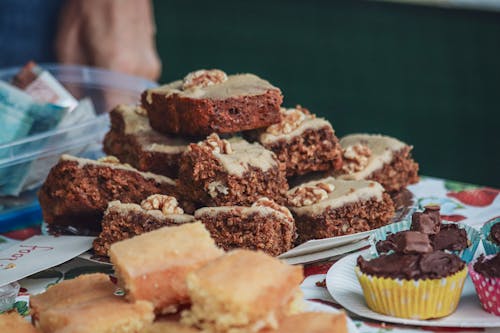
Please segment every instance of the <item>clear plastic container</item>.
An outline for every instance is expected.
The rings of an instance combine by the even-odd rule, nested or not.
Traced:
[[[77,100],[87,97],[92,100],[98,116],[94,119],[71,126],[57,129],[31,136],[5,144],[0,145],[0,187],[2,183],[1,177],[7,177],[12,170],[28,166],[37,173],[29,188],[16,197],[0,196],[0,233],[42,221],[36,194],[38,188],[43,182],[51,168],[58,160],[61,154],[69,154],[92,158],[102,157],[102,140],[109,127],[109,118],[107,114],[115,105],[122,103],[139,103],[140,94],[146,89],[156,86],[156,83],[140,78],[106,70],[83,66],[69,65],[41,64],[40,66],[50,72]],[[0,80],[9,81],[21,68],[17,67],[0,70]]]

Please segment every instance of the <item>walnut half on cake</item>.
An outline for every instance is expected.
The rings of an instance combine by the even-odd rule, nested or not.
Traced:
[[[284,166],[272,151],[266,149],[256,142],[252,144],[240,138],[236,137],[228,140],[222,139],[216,134],[212,134],[204,140],[196,144],[190,144],[188,150],[181,156],[179,175],[179,190],[184,197],[194,202],[209,206],[251,205],[261,197],[267,197],[279,203],[283,202],[288,186],[285,176]]]
[[[361,232],[380,227],[390,222],[395,210],[392,200],[379,183],[363,180],[355,181],[337,180],[332,177],[308,182],[293,188],[288,193],[288,206],[295,218],[298,235],[298,242],[301,243],[313,239],[319,239]]]
[[[389,192],[398,191],[405,188],[409,185],[418,182],[418,164],[412,159],[411,154],[412,147],[394,138],[381,135],[359,134],[353,134],[341,138],[340,143],[344,151],[344,162],[342,170],[335,173],[336,177],[340,179],[351,180],[373,180],[379,183]]]
[[[203,136],[213,133],[232,133],[269,126],[280,121],[280,115],[279,110],[283,97],[280,90],[264,80],[252,74],[227,75],[223,71],[215,69],[211,70],[200,70],[190,73],[183,79],[155,88],[147,90],[142,94],[142,106],[147,110],[151,125],[155,129],[163,133],[193,136]]]
[[[326,120],[322,118],[318,118],[306,109],[299,106],[287,109],[281,108],[282,119],[280,123],[274,124],[264,129],[249,133],[250,137],[255,139],[266,148],[272,150],[278,157],[280,161],[286,164],[286,171],[287,177],[306,174],[315,171],[339,170],[342,166],[342,150],[331,124]]]

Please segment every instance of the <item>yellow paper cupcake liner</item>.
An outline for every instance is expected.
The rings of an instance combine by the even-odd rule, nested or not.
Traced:
[[[454,312],[458,305],[467,273],[466,267],[462,270],[446,278],[418,280],[407,280],[375,277],[362,273],[358,267],[355,267],[356,274],[363,290],[366,302],[370,309],[376,312],[396,317],[414,319],[422,319],[438,318],[446,316]]]

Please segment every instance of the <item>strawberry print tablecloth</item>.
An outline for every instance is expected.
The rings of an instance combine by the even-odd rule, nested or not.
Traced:
[[[442,219],[459,223],[465,223],[478,228],[486,222],[500,216],[500,190],[428,177],[424,177],[419,183],[410,187],[418,201],[419,209],[431,203],[441,205]],[[41,272],[20,281],[21,290],[14,308],[24,316],[29,316],[29,295],[41,292],[51,285],[65,279],[69,279],[84,273],[102,272],[112,274],[112,268],[108,265],[102,265],[76,258],[64,264]],[[305,279],[302,285],[305,298],[340,308],[339,304],[335,304],[324,285],[325,274],[335,261],[326,261],[305,266]],[[434,332],[499,332],[500,328],[480,329],[439,328],[427,327],[412,327],[382,323],[363,319],[350,314],[358,329],[359,333],[406,333],[427,331]],[[6,248],[21,240],[40,233],[40,228],[33,227],[13,231],[0,235],[0,249]]]

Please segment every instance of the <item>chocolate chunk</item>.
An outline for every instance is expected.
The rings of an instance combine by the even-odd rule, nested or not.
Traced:
[[[497,253],[496,255],[488,259],[485,258],[484,253],[479,257],[473,267],[476,272],[486,277],[491,278],[500,278],[500,253]]]
[[[432,243],[428,235],[417,231],[402,231],[397,233],[387,235],[386,240],[382,240],[376,243],[376,248],[379,254],[386,253],[392,251],[400,253],[427,253],[433,251]]]
[[[439,233],[431,237],[434,250],[440,250],[459,251],[464,249],[468,247],[469,243],[465,229],[460,228],[455,224],[443,224]]]
[[[429,205],[431,206],[426,206],[424,212],[417,212],[412,215],[412,223],[410,229],[415,231],[419,231],[423,233],[431,235],[436,234],[440,231],[441,221],[439,211],[440,207],[436,205]]]
[[[395,252],[406,254],[428,253],[433,251],[432,245],[428,235],[424,233],[417,231],[406,231],[395,234]]]
[[[460,258],[455,255],[446,253],[441,251],[436,251],[426,254],[408,254],[394,253],[386,255],[382,255],[376,258],[370,260],[366,260],[360,256],[357,260],[357,264],[362,273],[380,277],[402,279],[415,279],[440,278],[449,276],[461,270],[465,267],[465,263]]]
[[[419,267],[422,273],[423,274],[431,278],[439,278],[448,276],[457,272],[463,268],[465,264],[458,256],[440,251],[434,251],[434,252],[422,255],[419,263]]]
[[[393,253],[388,255],[382,255],[371,260],[365,260],[362,256],[358,256],[357,263],[361,271],[366,274],[382,277],[393,278],[402,278],[409,279],[418,278],[420,274],[418,263],[419,255],[405,255],[397,253]]]
[[[490,241],[498,245],[500,245],[500,222],[495,224],[491,227],[489,237],[488,237]]]

